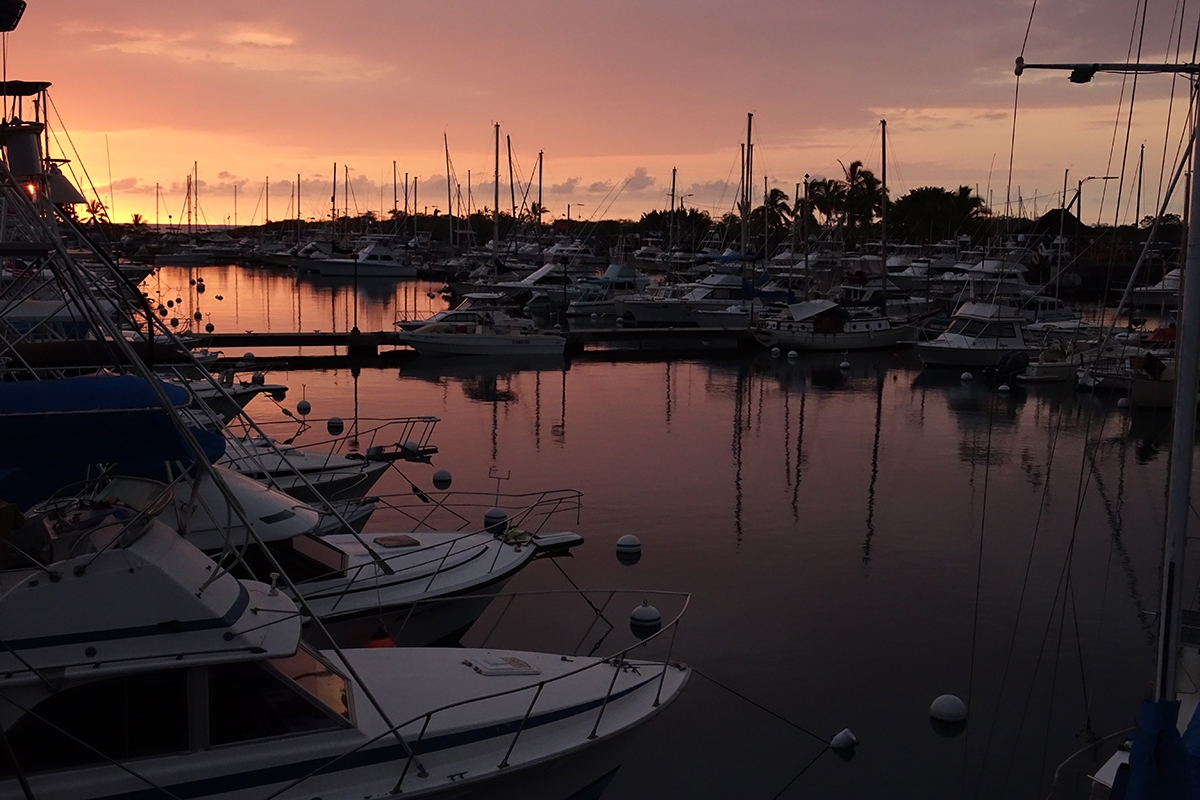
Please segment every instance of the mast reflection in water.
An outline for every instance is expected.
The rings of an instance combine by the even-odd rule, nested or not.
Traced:
[[[419,359],[398,370],[364,367],[357,377],[358,414],[365,418],[420,414],[438,415],[434,466],[452,471],[456,489],[492,491],[489,470],[510,475],[505,492],[570,486],[586,493],[578,531],[587,540],[561,568],[579,586],[662,587],[695,593],[677,643],[677,657],[806,729],[827,734],[849,725],[864,743],[851,763],[821,755],[784,796],[947,797],[978,786],[977,797],[1046,796],[1055,767],[1084,743],[1072,734],[1089,728],[1102,735],[1124,728],[1153,658],[1143,612],[1155,609],[1167,441],[1165,416],[1118,412],[1114,400],[1047,385],[1001,397],[983,382],[922,370],[913,353],[854,354],[850,370],[839,370],[840,353],[789,362],[756,353],[716,360],[626,360],[608,353],[549,364],[422,363]],[[699,681],[650,730],[610,786],[608,797],[773,797],[822,749],[794,728],[704,681]],[[209,287],[201,306],[221,331],[260,326],[263,292],[272,295],[272,325],[341,325],[345,288],[232,269],[201,270]],[[269,374],[269,380],[305,389],[314,420],[354,414],[354,382],[349,369]],[[393,284],[359,294],[360,328],[381,329],[427,296],[429,284]],[[945,691],[966,698],[972,712],[969,735],[946,740],[928,726],[928,704]],[[511,588],[570,588],[565,576],[549,565],[517,575]],[[612,547],[624,532],[641,537],[644,556],[633,568],[617,564]],[[1085,791],[1090,755],[1069,764],[1059,783],[1063,797]],[[292,423],[266,400],[249,406],[256,418]],[[428,488],[432,468],[405,464],[405,477]],[[401,475],[385,474],[378,492],[410,491]],[[187,282],[166,273],[148,281],[186,292]],[[379,530],[399,523],[385,508],[369,524]],[[239,327],[230,300],[235,277],[241,288]],[[551,648],[555,630],[527,631]],[[321,439],[321,423],[296,441]],[[619,625],[627,609],[605,612]]]

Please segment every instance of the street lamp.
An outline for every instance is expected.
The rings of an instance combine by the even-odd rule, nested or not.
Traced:
[[[566,234],[569,238],[570,232],[571,210],[572,204],[568,202],[567,206],[566,229]],[[581,207],[586,204],[580,203],[573,204],[577,207]]]

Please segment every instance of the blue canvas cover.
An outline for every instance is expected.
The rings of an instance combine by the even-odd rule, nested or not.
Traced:
[[[92,465],[117,463],[143,474],[148,467],[166,462],[193,462],[193,452],[150,384],[140,377],[105,375],[38,381],[0,383],[0,497],[23,509],[45,498],[60,488],[86,479]],[[203,430],[192,429],[210,462],[224,452],[224,438]],[[168,399],[175,405],[185,405],[190,397],[184,388],[162,383]]]
[[[1123,800],[1200,800],[1200,725],[1195,714],[1183,736],[1178,732],[1177,723],[1180,701],[1156,702],[1148,700],[1143,702],[1129,757],[1129,781]]]

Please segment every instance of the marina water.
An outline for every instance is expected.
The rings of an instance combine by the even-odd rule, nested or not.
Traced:
[[[413,360],[398,366],[288,370],[286,353],[255,352],[254,365],[291,389],[281,405],[260,397],[247,410],[276,436],[304,445],[329,439],[323,420],[337,415],[347,422],[423,414],[439,416],[433,468],[415,464],[383,476],[377,494],[431,487],[432,468],[450,469],[456,489],[517,492],[570,487],[585,493],[577,528],[587,542],[559,564],[546,560],[520,573],[508,587],[527,591],[584,588],[667,589],[693,593],[672,655],[699,670],[679,702],[644,729],[606,798],[937,797],[1045,797],[1059,764],[1096,737],[1131,727],[1142,685],[1150,679],[1170,422],[1166,414],[1120,411],[1114,398],[1050,384],[1001,394],[981,380],[962,381],[958,372],[926,371],[911,351],[850,354],[815,355],[791,360],[753,351],[716,358],[656,357],[602,351],[533,365]],[[349,283],[230,266],[198,269],[162,268],[143,284],[153,298],[177,298],[220,331],[348,330],[387,330],[396,319],[446,307],[434,284],[360,280],[357,301]],[[567,652],[595,616],[585,600],[546,599],[544,605],[487,614],[462,640],[468,646],[509,644]],[[951,737],[930,725],[929,703],[947,691],[969,702],[969,726]],[[1056,797],[1087,797],[1087,776],[1112,750],[1083,754],[1063,768]],[[863,742],[847,762],[819,742],[846,726]],[[627,532],[642,538],[644,555],[633,567],[617,563],[613,546]],[[303,396],[313,406],[307,429],[287,414]],[[385,507],[372,519],[371,529],[403,522]],[[615,625],[625,626],[630,607],[605,610]],[[207,292],[197,295],[188,280],[200,274]]]

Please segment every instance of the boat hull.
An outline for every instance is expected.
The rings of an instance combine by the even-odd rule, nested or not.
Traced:
[[[565,352],[566,338],[555,335],[515,335],[511,336],[481,333],[426,333],[414,332],[402,334],[401,341],[411,347],[423,356],[478,356],[482,355],[509,356],[535,355],[540,356],[560,356]]]
[[[354,261],[343,262],[339,261],[316,261],[312,266],[321,276],[343,278],[366,277],[411,278],[417,276],[417,269],[414,265],[396,264],[372,264],[368,262],[358,262],[357,269]]]
[[[915,339],[913,331],[907,328],[901,327],[891,329],[854,332],[822,333],[809,331],[778,329],[754,329],[753,334],[760,343],[769,348],[778,347],[782,350],[813,351],[830,351],[883,349],[912,344]]]
[[[915,345],[923,364],[929,367],[984,367],[995,366],[1002,358],[1021,353],[1034,357],[1039,353],[1039,348],[1021,347],[974,347],[970,348],[938,346],[935,342],[926,342]]]

